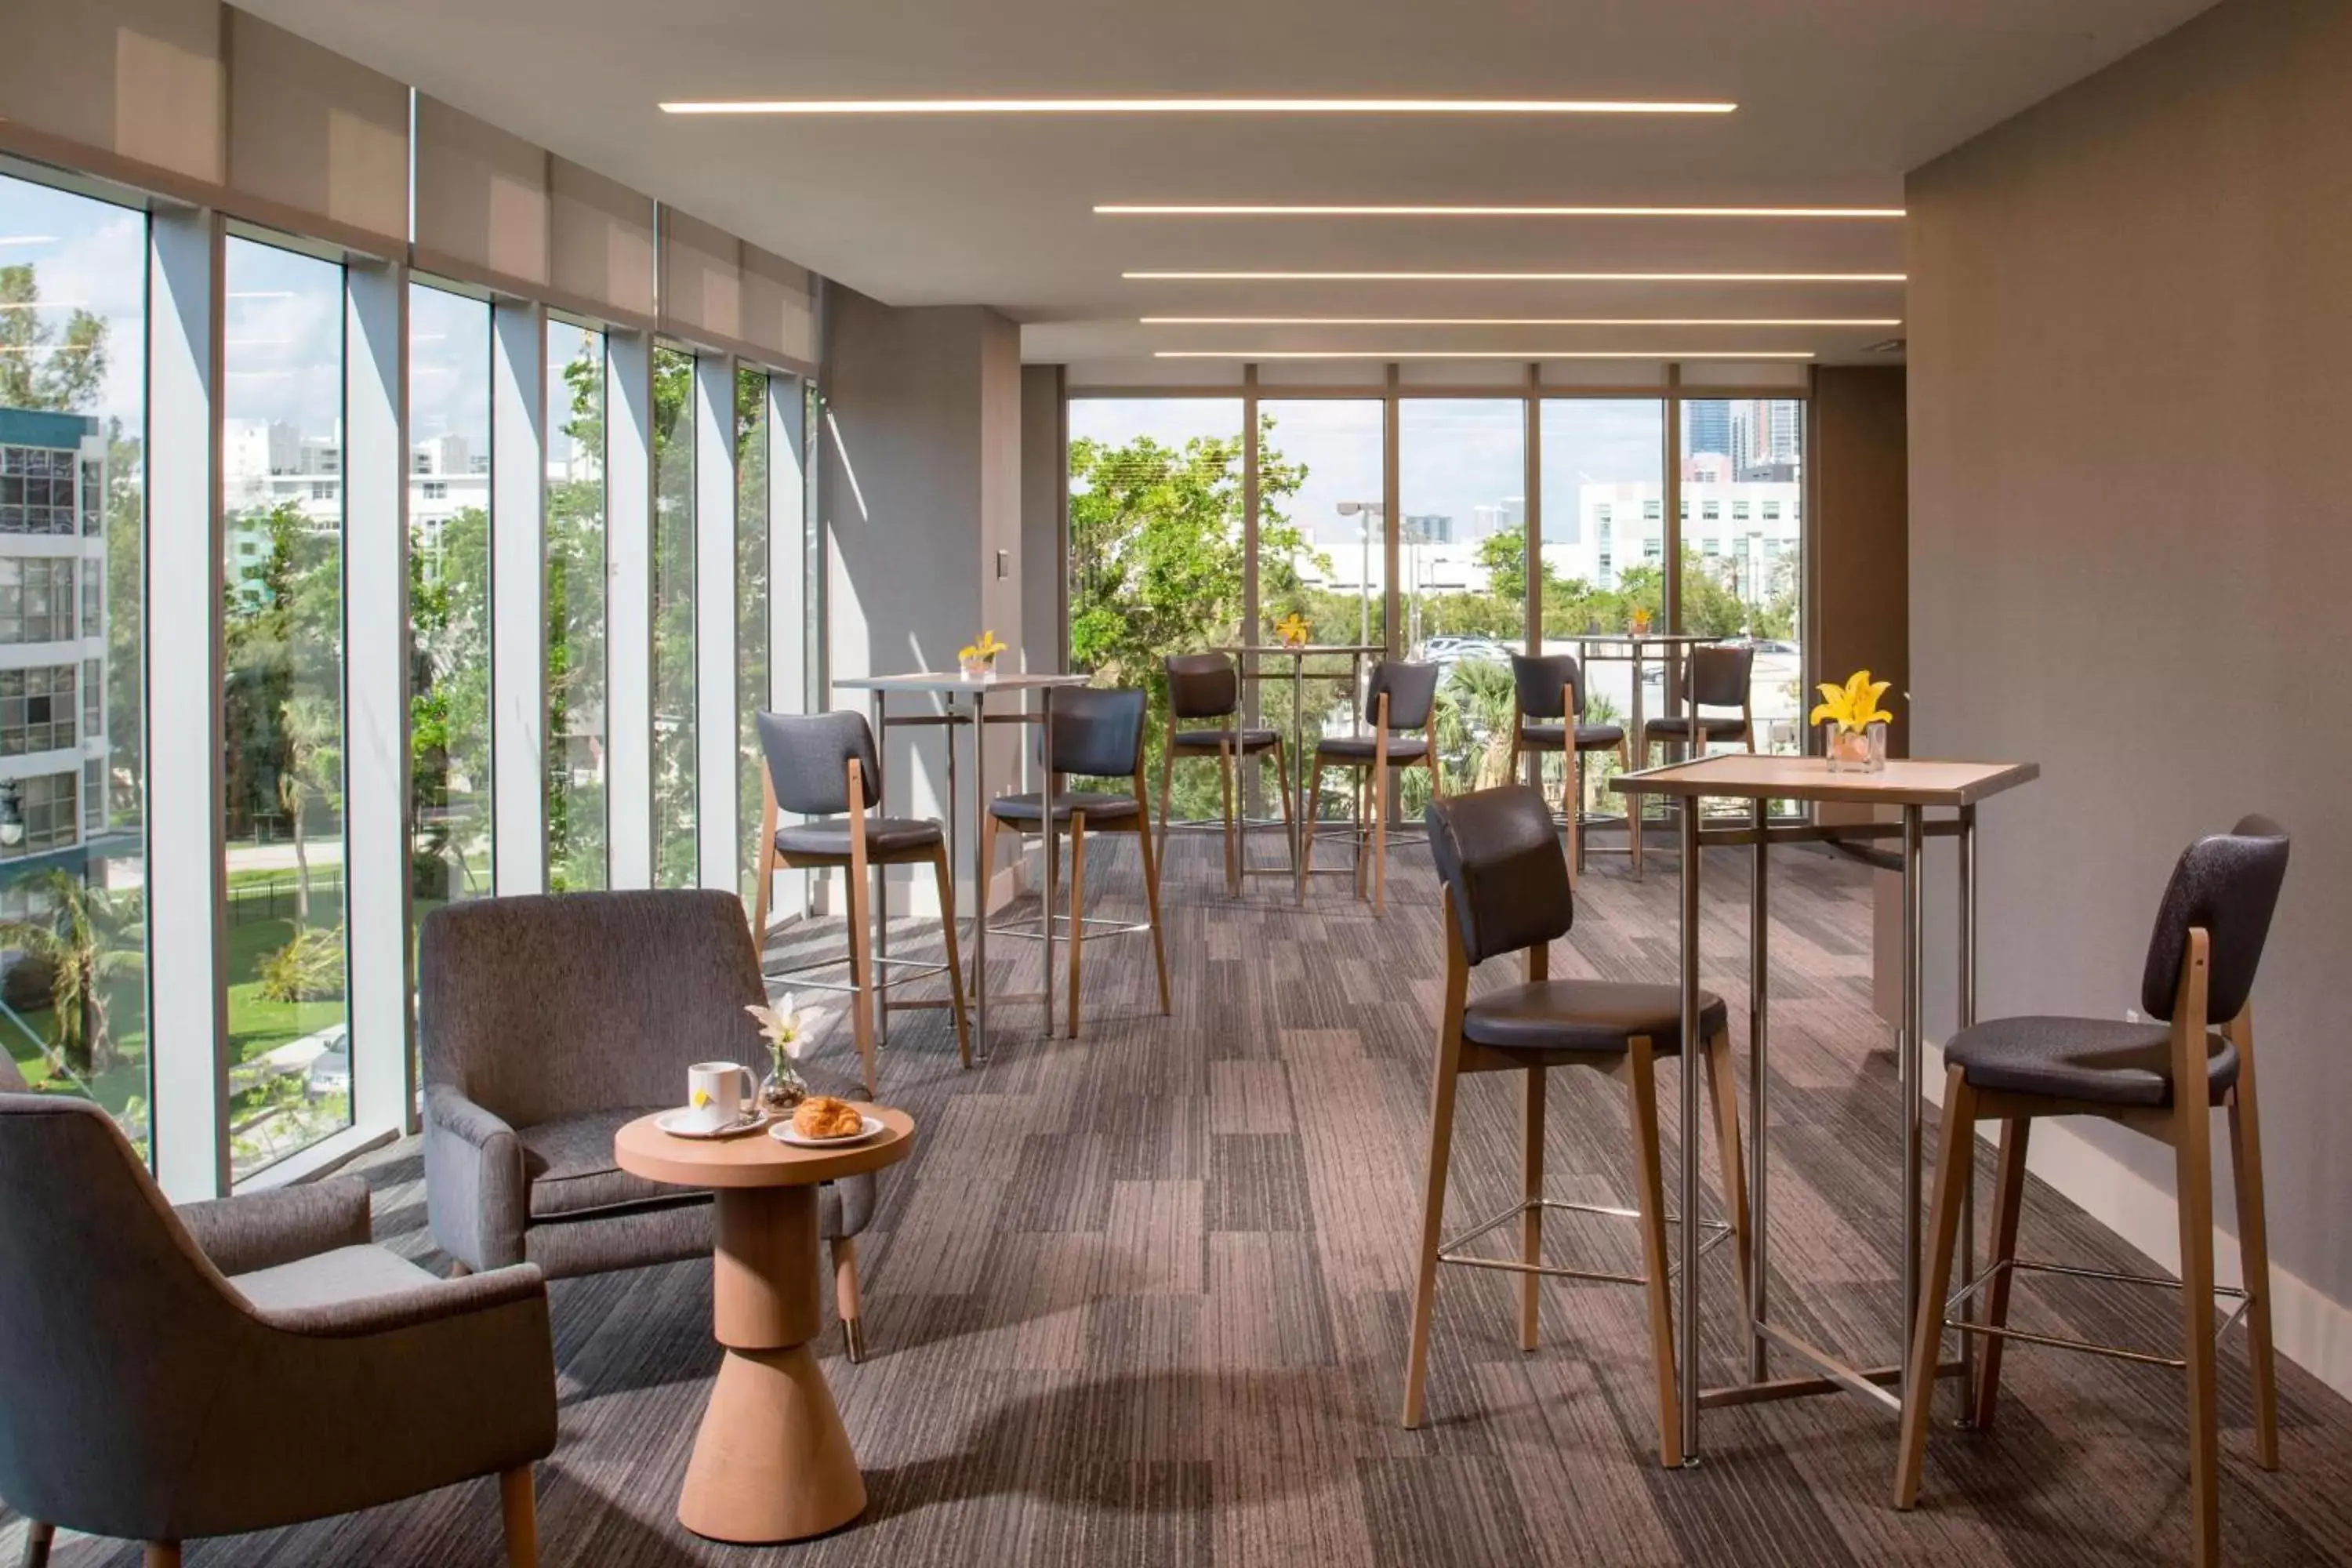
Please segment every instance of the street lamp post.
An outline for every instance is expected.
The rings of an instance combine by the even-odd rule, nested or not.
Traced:
[[[1340,516],[1359,519],[1360,548],[1360,626],[1359,646],[1370,646],[1369,610],[1369,564],[1373,521],[1384,517],[1384,503],[1376,501],[1349,501],[1337,502],[1336,510]]]

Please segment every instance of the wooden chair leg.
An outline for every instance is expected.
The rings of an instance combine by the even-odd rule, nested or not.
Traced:
[[[1223,842],[1226,882],[1229,897],[1238,895],[1240,881],[1237,868],[1234,819],[1234,774],[1233,752],[1230,742],[1219,742]]]
[[[1172,766],[1175,752],[1172,742],[1173,731],[1163,740],[1163,756],[1160,793],[1160,819],[1157,829],[1158,854],[1163,864],[1165,859],[1170,827]]]
[[[1573,854],[1571,884],[1583,874],[1585,868],[1585,846],[1580,822],[1585,798],[1586,771],[1581,750],[1573,752],[1571,788],[1573,792],[1570,812],[1572,829],[1571,846]]]
[[[1716,1035],[1707,1046],[1707,1083],[1716,1120],[1719,1163],[1722,1170],[1722,1195],[1731,1236],[1743,1309],[1754,1300],[1751,1286],[1752,1259],[1748,1211],[1748,1200],[1736,1089],[1737,1074],[1728,1033]]]
[[[1309,759],[1305,763],[1299,805],[1301,845],[1297,859],[1296,900],[1302,908],[1306,904],[1311,879],[1313,845],[1319,808],[1320,766]]]
[[[1654,1385],[1658,1409],[1661,1464],[1671,1469],[1682,1464],[1675,1342],[1657,1099],[1653,1043],[1644,1036],[1629,1042],[1628,1056],[1637,1194],[1644,1260],[1644,1280],[1653,1343]],[[1696,1216],[1685,1216],[1684,1223],[1694,1223]]]
[[[1992,1329],[2007,1327],[2014,1273],[2000,1265],[2014,1263],[2025,1183],[2030,1119],[2011,1118],[2003,1120],[1997,1157],[1987,1267],[1991,1269],[1982,1303],[1982,1322]],[[1970,1426],[1979,1431],[1990,1429],[1995,1422],[2005,1342],[2001,1337],[1987,1335],[1979,1350],[1970,1405]]]
[[[21,1568],[47,1568],[49,1559],[55,1534],[55,1527],[45,1522],[34,1521],[29,1523]]]
[[[1085,833],[1084,812],[1073,811],[1070,821],[1069,931],[1067,969],[1067,1034],[1074,1040],[1080,1035],[1080,994],[1084,929],[1083,911],[1085,854]]]
[[[508,1568],[537,1568],[539,1557],[533,1469],[528,1465],[502,1472],[500,1481],[503,1530]]]
[[[1436,1281],[1461,1047],[1458,1036],[1441,1040],[1433,1078],[1431,1129],[1424,1193],[1424,1209],[1410,1335],[1402,1426],[1417,1429],[1424,1421],[1426,1373]]]
[[[941,912],[944,954],[950,983],[950,1004],[958,1040],[960,1065],[967,1070],[971,1065],[971,1047],[968,1016],[961,969],[959,928],[952,876],[947,862],[944,845],[934,847],[932,859]]]
[[[1360,902],[1367,896],[1367,858],[1368,840],[1365,816],[1366,771],[1360,767],[1352,770],[1353,792],[1354,859],[1355,896]]]
[[[869,926],[870,880],[862,863],[854,865],[846,876],[849,937],[853,990],[849,994],[855,1042],[861,1059],[865,1093],[869,1101],[877,1096],[877,1073],[874,1018],[877,1001],[873,974],[873,937]]]
[[[855,1238],[846,1236],[835,1238],[829,1245],[836,1298],[837,1313],[843,1325],[845,1354],[853,1364],[866,1361],[866,1343],[862,1330],[861,1301]]]
[[[1909,1510],[1916,1501],[1941,1354],[1946,1300],[1949,1291],[1953,1254],[1957,1243],[1961,1195],[1972,1180],[1976,1095],[1957,1066],[1948,1070],[1937,1173],[1919,1300],[1903,1408],[1895,1497],[1897,1510]]]
[[[2192,1100],[2175,1116],[2176,1175],[2181,1253],[2181,1279],[2189,1481],[2191,1562],[2198,1568],[2212,1568],[2221,1561],[2218,1504],[2218,1378],[2213,1306],[2214,1276],[2210,1112],[2202,1096],[2176,1096]]]
[[[2231,1142],[2242,1266],[2248,1298],[2245,1315],[2257,1463],[2265,1470],[2278,1469],[2277,1397],[2259,1121],[2251,1050],[2241,1048],[2241,1077],[2228,1101],[2228,1130]]]
[[[1170,1016],[1172,1011],[1160,906],[1160,863],[1153,852],[1150,835],[1139,835],[1139,848],[1142,868],[1148,921],[1151,938],[1161,1016]],[[1136,791],[1139,800],[1141,794],[1139,769]]]
[[[1373,865],[1374,907],[1376,915],[1385,914],[1385,868],[1390,792],[1392,786],[1392,770],[1386,767],[1376,768],[1372,789],[1373,830],[1374,839]]]
[[[1277,736],[1270,754],[1274,763],[1286,842],[1295,869],[1299,850],[1297,828],[1287,781],[1288,772],[1283,743]]]
[[[1539,1064],[1527,1070],[1523,1100],[1522,1135],[1523,1209],[1521,1223],[1521,1262],[1531,1267],[1541,1262],[1542,1210],[1538,1205],[1543,1194],[1545,1117],[1547,1068]],[[1519,1274],[1520,1348],[1530,1352],[1538,1347],[1540,1275]]]
[[[181,1568],[183,1554],[180,1543],[159,1542],[147,1543],[144,1548],[143,1561],[144,1568]],[[510,1557],[510,1563],[520,1563],[525,1568],[535,1568],[535,1558],[514,1559]]]

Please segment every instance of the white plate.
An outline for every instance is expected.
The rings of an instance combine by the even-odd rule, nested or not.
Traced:
[[[697,1140],[717,1140],[750,1132],[766,1124],[766,1116],[757,1111],[747,1112],[736,1121],[713,1128],[703,1128],[690,1120],[699,1116],[699,1112],[690,1108],[682,1108],[660,1114],[656,1120],[657,1128],[671,1136]]]
[[[798,1133],[789,1118],[781,1120],[770,1128],[770,1135],[778,1141],[793,1146],[806,1148],[826,1148],[854,1144],[869,1139],[885,1130],[885,1123],[872,1115],[862,1115],[860,1131],[831,1138],[810,1138]]]

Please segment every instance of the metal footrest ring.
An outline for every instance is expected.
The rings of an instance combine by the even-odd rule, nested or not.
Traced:
[[[1635,1209],[1544,1198],[1523,1201],[1441,1244],[1437,1256],[1441,1263],[1564,1279],[1633,1285],[1648,1284],[1646,1276],[1576,1269],[1513,1260],[1463,1256],[1461,1247],[1531,1212],[1550,1210],[1638,1220],[1641,1213]],[[1727,1222],[1702,1219],[1700,1227],[1708,1233],[1699,1247],[1702,1258],[1731,1233]],[[1668,1226],[1680,1225],[1679,1215],[1668,1213],[1662,1221]],[[1680,1264],[1669,1264],[1667,1279],[1678,1278]]]

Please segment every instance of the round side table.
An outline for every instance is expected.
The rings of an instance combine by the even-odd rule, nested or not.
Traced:
[[[810,1344],[821,1329],[817,1184],[895,1164],[912,1151],[915,1126],[903,1111],[854,1102],[884,1123],[883,1131],[863,1142],[836,1149],[805,1149],[782,1143],[764,1131],[716,1141],[681,1139],[661,1131],[651,1116],[624,1126],[614,1137],[618,1167],[652,1181],[712,1190],[715,1195],[714,1333],[726,1352],[700,1426],[678,1504],[678,1521],[698,1536],[740,1544],[793,1541],[835,1530],[863,1511],[867,1496],[845,1431]]]

